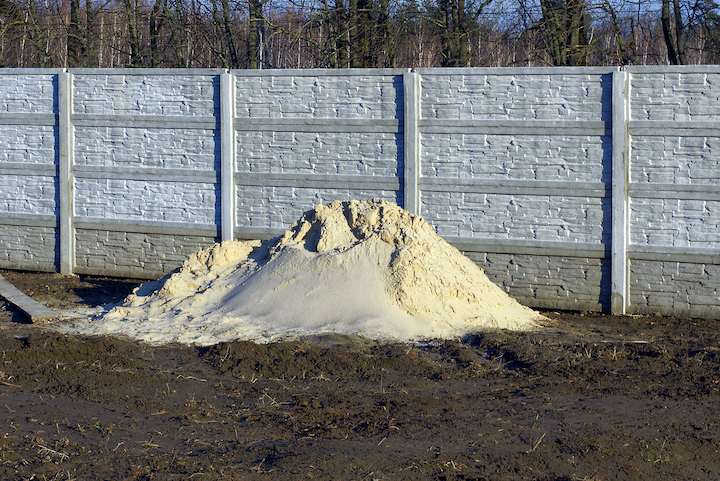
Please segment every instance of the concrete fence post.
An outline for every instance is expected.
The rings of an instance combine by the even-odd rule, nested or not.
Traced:
[[[72,169],[74,161],[74,131],[72,123],[73,103],[73,74],[65,71],[58,74],[58,121],[59,143],[59,167],[58,171],[59,197],[59,225],[60,273],[65,274],[73,274],[75,266],[75,236],[73,222],[73,192]]]
[[[421,86],[419,72],[407,72],[403,74],[404,100],[404,122],[403,126],[404,138],[404,175],[403,193],[404,209],[416,215],[420,215],[420,194],[419,187],[420,165],[420,135],[419,131]]]
[[[629,261],[627,252],[629,241],[629,200],[628,189],[629,185],[630,143],[628,128],[630,113],[630,73],[625,71],[617,71],[613,73],[612,102],[612,207],[611,282],[611,313],[615,315],[625,315],[630,302],[629,297]]]
[[[235,161],[236,142],[235,137],[235,76],[231,73],[225,72],[220,75],[220,82],[221,92],[220,96],[221,150],[221,237],[222,241],[233,240],[237,217],[236,210]]]

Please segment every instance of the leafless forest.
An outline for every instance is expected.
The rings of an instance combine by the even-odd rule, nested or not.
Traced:
[[[720,10],[713,0],[83,0],[0,0],[0,68],[66,67],[303,68],[481,66],[555,66],[653,64],[712,64],[720,61]]]

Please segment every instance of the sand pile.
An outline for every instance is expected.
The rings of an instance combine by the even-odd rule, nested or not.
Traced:
[[[517,303],[491,282],[475,264],[439,237],[426,222],[391,203],[374,200],[335,202],[310,210],[279,238],[266,242],[224,242],[192,255],[178,271],[162,279],[142,285],[121,304],[100,317],[75,325],[78,331],[94,334],[119,334],[153,343],[211,344],[226,340],[245,339],[265,342],[285,337],[331,332],[404,340],[438,337],[447,338],[484,328],[526,329],[534,326],[541,316]]]

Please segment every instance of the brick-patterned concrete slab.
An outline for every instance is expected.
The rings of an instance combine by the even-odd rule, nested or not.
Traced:
[[[23,293],[5,279],[0,274],[0,295],[19,309],[34,323],[42,323],[58,317],[56,313]]]

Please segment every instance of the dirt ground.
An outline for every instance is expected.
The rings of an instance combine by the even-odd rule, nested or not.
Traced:
[[[335,479],[548,480],[720,480],[720,321],[651,317],[617,317],[584,313],[547,313],[554,325],[531,333],[484,332],[456,341],[435,341],[419,345],[374,343],[354,336],[332,336],[264,345],[236,341],[203,348],[176,345],[157,347],[119,339],[63,336],[43,326],[27,325],[21,315],[6,304],[0,304],[0,479],[15,480]],[[51,308],[62,309],[121,300],[139,281],[0,271],[9,282]]]

